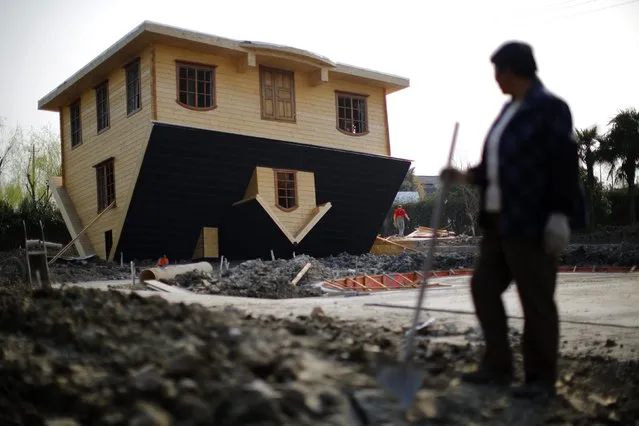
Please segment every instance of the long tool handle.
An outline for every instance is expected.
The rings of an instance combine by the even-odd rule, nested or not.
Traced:
[[[112,207],[115,205],[115,200],[110,204],[101,212],[87,225],[65,246],[48,262],[48,265],[51,265],[69,249],[71,245],[83,235],[88,228],[92,225],[105,213]]]
[[[439,223],[441,212],[448,188],[447,182],[443,181],[440,193],[439,193],[431,219],[431,227],[433,231],[433,237],[431,238],[427,257],[425,261],[423,277],[420,287],[412,324],[411,328],[408,334],[405,349],[405,362],[408,362],[412,356],[414,349],[414,339],[427,284],[428,284],[428,276],[431,270],[436,246]],[[447,168],[450,168],[456,143],[457,136],[459,125],[456,121],[447,161]]]

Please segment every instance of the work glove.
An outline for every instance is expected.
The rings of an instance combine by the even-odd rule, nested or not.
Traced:
[[[559,213],[554,213],[550,215],[545,227],[544,238],[545,248],[547,253],[555,257],[560,257],[569,242],[570,236],[570,228],[567,216]]]

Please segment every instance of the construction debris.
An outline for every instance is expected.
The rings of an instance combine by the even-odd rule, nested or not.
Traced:
[[[309,261],[295,277],[291,282],[292,285],[296,285],[311,267],[312,265]]]
[[[198,271],[193,271],[178,275],[171,279],[162,279],[162,283],[178,286],[195,293],[218,294],[237,296],[280,299],[284,298],[322,296],[323,291],[312,283],[312,272],[322,267],[314,268],[305,266],[319,263],[307,256],[297,256],[293,260],[278,259],[271,261],[255,260],[244,262],[229,270],[225,276]],[[309,272],[304,275],[300,276],[296,282],[291,284],[304,268]]]
[[[183,274],[162,282],[184,288],[197,293],[280,299],[284,298],[320,296],[326,291],[340,291],[345,289],[369,291],[400,287],[412,288],[419,284],[418,274],[424,258],[422,253],[411,253],[405,252],[398,255],[379,255],[367,254],[360,256],[345,254],[319,259],[315,259],[305,255],[297,255],[292,259],[277,259],[273,261],[254,260],[243,262],[231,267],[223,277],[218,274]],[[639,258],[639,246],[612,247],[608,246],[570,246],[563,257],[570,271],[577,271],[584,267],[588,270],[602,270],[595,265],[606,265],[633,266]],[[476,260],[477,250],[473,248],[469,250],[456,250],[449,247],[435,256],[433,269],[447,272],[447,274],[468,274],[467,268],[473,267]],[[308,264],[312,264],[295,284],[291,285],[295,278]],[[398,274],[404,274],[404,278],[400,278]]]
[[[372,291],[381,291],[397,289],[405,289],[418,288],[424,279],[424,274],[418,271],[408,273],[390,273],[371,276],[367,275],[348,277],[337,279],[328,280],[322,285],[333,290]],[[429,282],[426,287],[434,287],[449,286],[449,284],[443,284],[435,282]],[[429,277],[435,275],[429,273]]]
[[[213,268],[211,264],[207,262],[197,262],[199,263],[177,264],[165,266],[149,268],[145,269],[140,272],[140,278],[142,281],[151,280],[160,280],[162,279],[167,280],[181,274],[197,271],[210,274],[213,272]]]
[[[428,239],[432,239],[435,233],[433,228],[423,226],[419,226],[411,233],[404,238],[409,239],[413,238]],[[457,236],[454,232],[444,229],[437,230],[437,235],[438,239],[443,238],[451,238]]]
[[[408,251],[395,255],[381,255],[367,254],[359,256],[345,254],[317,259],[298,253],[294,259],[278,259],[274,261],[253,260],[229,265],[227,260],[222,261],[224,273],[220,274],[217,261],[212,267],[216,280],[203,277],[212,284],[210,292],[204,285],[197,291],[215,294],[228,294],[241,295],[252,294],[256,297],[300,297],[304,294],[316,295],[322,292],[314,291],[291,291],[290,287],[303,287],[333,279],[365,275],[373,276],[394,272],[406,273],[420,270],[424,254]],[[570,245],[560,260],[562,265],[573,267],[614,266],[636,266],[639,255],[639,244]],[[93,257],[66,262],[56,262],[50,266],[51,279],[55,283],[69,283],[110,280],[130,280],[131,276],[128,265],[121,266],[119,262],[109,262]],[[476,242],[472,245],[456,246],[450,242],[456,240],[441,240],[440,250],[434,260],[434,270],[454,270],[473,267],[478,253]],[[259,287],[265,282],[286,282],[280,290],[278,285],[270,285],[270,290],[246,290],[255,276]],[[291,282],[307,263],[311,263],[311,267],[295,286],[291,286]],[[155,266],[155,260],[135,261],[138,271]],[[7,257],[24,257],[23,253],[18,251],[0,253],[0,262]],[[189,283],[183,283],[182,287],[189,288]],[[201,280],[193,284],[203,284]]]
[[[147,280],[143,282],[148,288],[152,290],[157,291],[168,293],[192,293],[189,291],[184,289],[177,286],[169,285],[156,280]]]

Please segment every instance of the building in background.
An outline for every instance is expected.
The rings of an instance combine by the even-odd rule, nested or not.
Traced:
[[[398,191],[396,195],[394,200],[394,204],[411,203],[415,203],[420,201],[420,197],[419,192],[415,191]]]
[[[440,187],[440,183],[439,176],[417,176],[417,178],[421,184],[423,188],[426,195],[431,195],[435,193]]]

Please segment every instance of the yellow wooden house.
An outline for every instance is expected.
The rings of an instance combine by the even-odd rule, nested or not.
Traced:
[[[62,149],[62,175],[50,179],[55,199],[73,238],[87,228],[75,244],[79,253],[109,259],[148,259],[167,254],[171,259],[214,258],[223,255],[229,258],[267,257],[272,249],[280,257],[296,252],[320,256],[342,252],[361,253],[369,250],[411,162],[391,157],[386,102],[386,95],[410,86],[405,78],[333,62],[325,57],[292,47],[264,43],[233,40],[145,21],[40,100],[38,109],[59,112]]]

